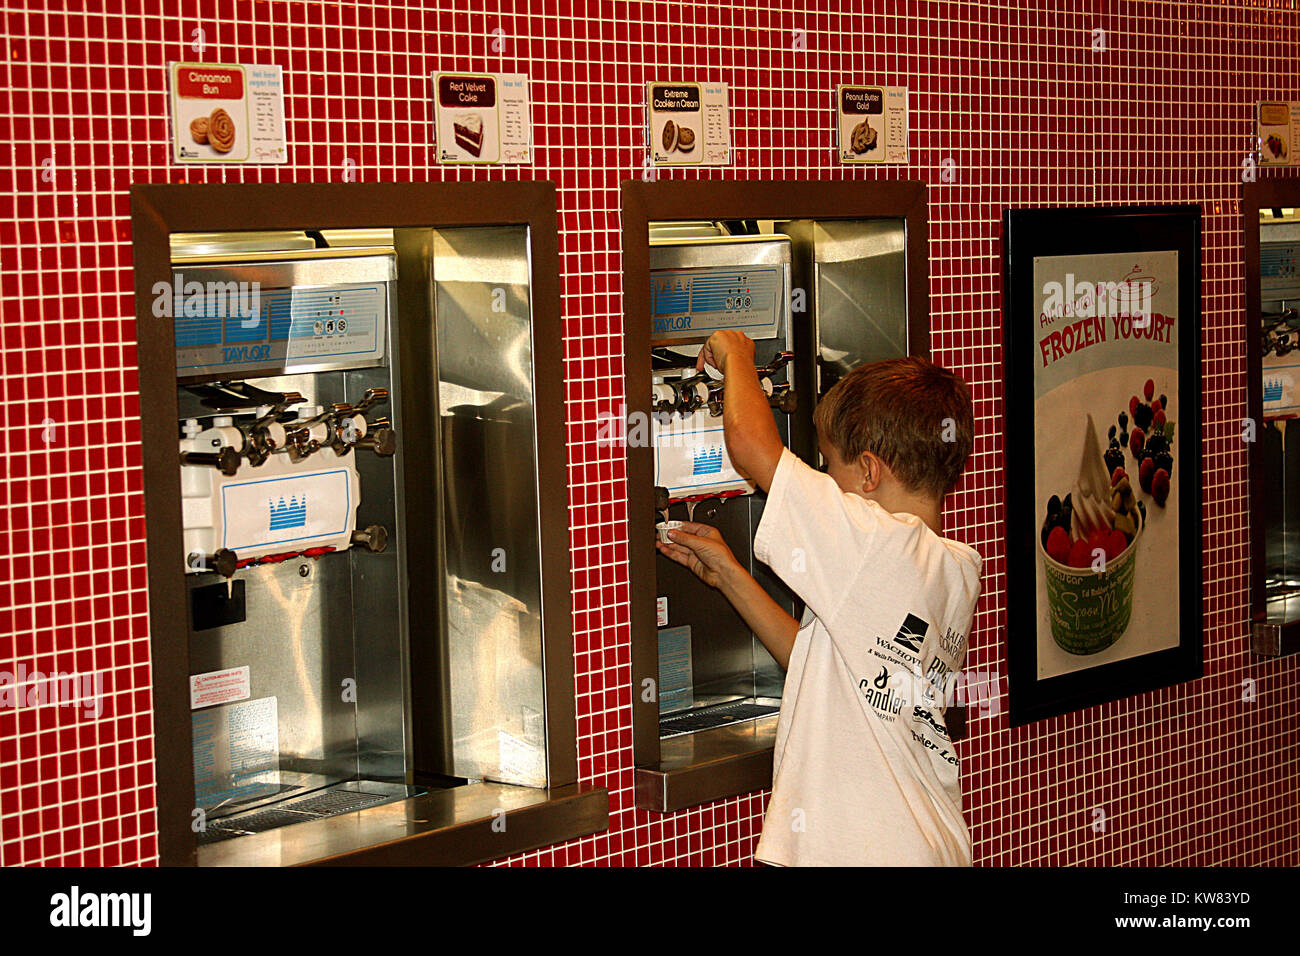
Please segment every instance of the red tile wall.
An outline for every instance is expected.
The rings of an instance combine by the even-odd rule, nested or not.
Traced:
[[[917,178],[930,184],[930,264],[934,354],[973,382],[978,418],[977,454],[947,513],[950,533],[980,549],[987,564],[969,666],[1004,673],[1003,445],[1002,424],[999,216],[1004,207],[1074,203],[1200,203],[1204,216],[1205,558],[1205,678],[1011,731],[1003,713],[976,720],[962,749],[965,804],[979,864],[1299,864],[1297,660],[1259,661],[1247,652],[1246,455],[1236,435],[1244,411],[1243,284],[1238,200],[1257,98],[1299,98],[1300,17],[1292,0],[1190,3],[1087,1],[958,3],[816,0],[740,3],[482,0],[352,3],[233,0],[8,2],[0,13],[2,204],[0,211],[0,469],[0,671],[98,670],[106,674],[107,707],[98,719],[66,708],[0,709],[0,864],[131,864],[156,860],[150,683],[128,191],[133,182],[340,181],[352,162],[361,181],[538,177],[560,188],[580,776],[611,789],[609,832],[510,860],[511,864],[748,864],[766,803],[761,793],[664,816],[633,809],[624,473],[618,454],[597,445],[595,420],[620,402],[622,333],[618,183],[643,171],[642,83],[650,78],[725,80],[731,84],[735,163],[728,169],[670,174],[727,178]],[[291,163],[285,167],[175,168],[169,165],[166,62],[179,59],[282,64],[287,78]],[[427,138],[429,73],[441,69],[529,73],[537,158],[531,169],[473,170],[435,167]],[[831,96],[842,80],[909,86],[911,165],[874,171],[844,168],[833,157]]]

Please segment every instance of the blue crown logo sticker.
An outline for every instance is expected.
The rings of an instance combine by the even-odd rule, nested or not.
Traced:
[[[723,451],[721,445],[714,445],[695,451],[693,462],[693,475],[717,474],[721,472]]]
[[[289,497],[288,504],[282,496],[278,503],[268,498],[269,514],[269,528],[273,531],[302,527],[306,526],[307,510],[307,502],[305,495],[300,498],[293,496]]]

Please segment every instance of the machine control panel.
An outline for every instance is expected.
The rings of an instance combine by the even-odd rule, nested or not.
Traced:
[[[785,269],[775,266],[754,265],[738,267],[712,267],[653,271],[651,278],[652,341],[704,340],[715,331],[722,329],[738,329],[756,340],[776,338],[780,333],[785,293]]]
[[[341,368],[340,362],[370,365],[382,359],[389,293],[385,283],[342,285],[312,288],[262,288],[228,297],[217,282],[202,283],[194,279],[192,289],[203,288],[203,295],[187,301],[176,318],[176,367],[179,375],[240,374],[245,370],[272,366],[288,370],[324,364]],[[176,283],[187,281],[177,272]]]

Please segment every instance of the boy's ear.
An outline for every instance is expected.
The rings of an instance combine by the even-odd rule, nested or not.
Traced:
[[[860,455],[859,463],[862,470],[863,478],[861,489],[862,493],[871,493],[879,487],[884,477],[885,466],[883,460],[870,451],[865,451]]]

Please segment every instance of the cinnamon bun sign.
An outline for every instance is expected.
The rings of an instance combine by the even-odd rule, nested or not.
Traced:
[[[171,63],[170,67],[173,161],[181,164],[222,162],[247,163],[285,163],[288,159],[285,130],[282,73],[278,66],[190,63]]]

